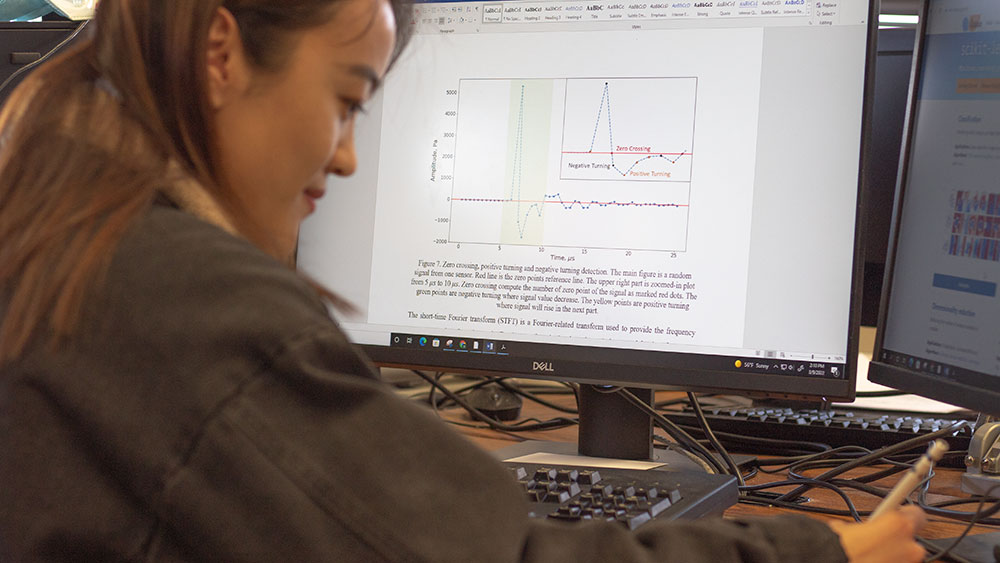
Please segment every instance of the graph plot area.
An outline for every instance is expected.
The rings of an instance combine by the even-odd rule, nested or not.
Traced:
[[[554,80],[549,79],[521,80],[483,79],[469,79],[460,81],[459,96],[459,116],[456,135],[455,168],[452,193],[449,240],[460,242],[526,244],[543,244],[549,165]]]
[[[697,79],[693,77],[663,77],[659,78],[573,79],[566,80],[560,178],[564,179],[650,181],[657,182],[688,182],[691,178],[697,90]]]
[[[679,158],[668,164],[644,164],[653,154],[632,158],[609,154],[588,156],[595,163],[616,161],[627,169],[661,170],[655,166],[671,166],[671,177],[648,181],[634,181],[645,177],[613,172],[602,176],[582,173],[577,178],[560,177],[560,148],[571,111],[565,105],[569,83],[585,79],[464,79],[460,81],[455,148],[455,170],[450,201],[449,241],[459,243],[669,251],[686,251],[691,182],[676,179]],[[690,150],[684,152],[683,178],[690,178]],[[690,147],[693,112],[689,112],[685,141]],[[603,92],[599,89],[591,117],[590,128]],[[637,86],[662,86],[661,78]],[[642,127],[625,128],[625,132],[644,131]],[[693,88],[694,79],[684,81]]]

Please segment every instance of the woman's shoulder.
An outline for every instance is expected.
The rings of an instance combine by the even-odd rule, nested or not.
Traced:
[[[239,327],[260,332],[272,332],[277,337],[302,330],[304,325],[332,323],[325,307],[317,292],[291,268],[279,262],[244,239],[233,235],[182,210],[155,204],[148,213],[139,219],[120,242],[95,300],[98,315],[120,318],[134,315],[147,316],[155,323],[185,322],[194,327],[215,328],[225,331]]]
[[[167,259],[179,267],[187,264],[196,265],[207,274],[226,272],[232,275],[269,273],[292,281],[303,281],[294,271],[261,250],[244,238],[233,234],[184,210],[168,205],[154,204],[146,214],[139,218],[124,238],[116,256],[116,260],[127,260],[154,268]]]

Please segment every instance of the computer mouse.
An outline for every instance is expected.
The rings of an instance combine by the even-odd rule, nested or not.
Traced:
[[[464,398],[470,405],[487,415],[499,420],[506,421],[514,420],[518,418],[522,404],[522,398],[517,394],[495,383],[491,383],[475,389],[466,394]]]

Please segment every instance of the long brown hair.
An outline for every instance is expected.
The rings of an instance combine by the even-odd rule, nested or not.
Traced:
[[[326,23],[334,14],[340,0],[103,0],[85,38],[29,76],[12,94],[0,114],[0,365],[21,356],[31,339],[44,332],[53,340],[72,334],[86,296],[105,269],[120,238],[137,217],[149,208],[161,187],[182,177],[198,181],[232,216],[241,230],[248,227],[238,199],[221,181],[213,159],[216,136],[207,98],[205,53],[209,26],[218,8],[226,8],[235,16],[250,63],[265,71],[280,70],[294,44],[294,32]],[[397,18],[397,54],[406,41],[408,6],[401,0],[391,0]]]

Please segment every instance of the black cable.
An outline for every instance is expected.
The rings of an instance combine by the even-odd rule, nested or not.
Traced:
[[[494,428],[486,424],[481,424],[469,423],[441,418],[442,421],[451,425],[480,430],[489,430],[515,439],[518,441],[525,441],[529,438],[527,438],[512,431],[508,431]],[[538,423],[545,422],[533,417],[532,418],[524,419],[515,423],[517,425],[536,422]],[[523,432],[531,429],[519,430]]]
[[[888,495],[889,491],[850,479],[836,479],[829,481],[820,481],[813,479],[800,477],[783,481],[747,487],[743,489],[748,493],[781,486],[807,484],[832,490],[844,500],[848,507],[847,511],[832,509],[819,509],[794,502],[785,502],[780,500],[782,496],[760,498],[751,494],[748,498],[748,502],[768,504],[798,510],[850,517],[860,522],[860,517],[870,515],[872,511],[859,511],[843,489],[854,489],[881,499]],[[928,482],[932,476],[924,478],[924,482]]]
[[[427,391],[422,389],[411,395],[414,399],[426,394],[426,402],[437,408],[444,408],[452,402],[451,399],[443,395],[439,398],[436,398],[437,392],[437,387],[432,385]],[[473,382],[453,390],[456,394],[461,395],[491,383],[493,379],[482,379]],[[435,373],[435,379],[440,385],[440,381],[447,373],[439,371]],[[421,375],[415,370],[410,370],[416,374]]]
[[[852,469],[863,466],[891,454],[909,450],[932,441],[949,435],[968,425],[968,421],[960,421],[954,425],[944,429],[924,435],[915,437],[893,445],[882,448],[862,457],[842,465],[816,477],[816,480],[825,481]],[[779,500],[786,501],[791,500],[800,495],[811,488],[808,484],[803,485],[783,495]]]
[[[750,469],[746,475],[744,475],[744,480],[750,480],[757,476],[759,472],[759,467],[756,465],[751,465]]]
[[[694,393],[688,391],[687,396],[695,412],[696,417],[703,432],[718,454],[723,458],[730,470],[730,474],[734,475],[737,478],[739,487],[746,485],[741,472],[728,452],[719,441],[712,431],[697,398]]]
[[[720,472],[718,468],[710,464],[701,457],[677,443],[677,442],[655,433],[655,428],[652,436],[655,449],[658,442],[664,446],[660,449],[668,449],[684,456],[703,469],[706,473],[713,474],[717,474]]]
[[[432,385],[428,395],[428,400],[436,410],[447,407],[449,403],[453,403],[449,397],[443,393],[440,399],[434,398],[440,388],[444,386],[442,380],[447,374],[442,371],[438,371],[432,376],[437,385]],[[482,384],[478,382],[462,388],[460,391],[456,391],[456,394],[469,391]]]
[[[890,489],[876,487],[853,479],[834,479],[828,482],[838,487],[854,489],[873,496],[883,499],[889,494]]]
[[[815,507],[802,506],[792,502],[785,502],[779,497],[773,499],[769,497],[757,496],[751,494],[771,488],[802,484],[797,480],[787,480],[783,481],[740,487],[741,492],[746,494],[739,501],[751,504],[762,504],[806,511],[837,515],[847,515],[860,522],[861,516],[853,502],[841,488],[828,482],[815,480],[808,480],[810,485],[831,490],[841,497],[848,509],[846,513],[838,510]]]
[[[801,474],[802,472],[815,469],[830,468],[838,468],[845,464],[854,462],[857,458],[853,459],[830,459],[809,461],[794,464],[788,468],[790,476],[797,478],[812,478]],[[873,482],[906,470],[912,467],[918,457],[909,463],[894,461],[884,458],[874,460],[875,463],[885,463],[893,465],[889,468],[869,475],[860,476],[854,479],[864,483]],[[870,478],[873,476],[877,476],[877,478]]]
[[[859,446],[841,446],[841,447],[829,449],[821,452],[805,455],[781,458],[771,458],[758,460],[758,465],[760,465],[765,473],[778,473],[788,469],[796,465],[797,463],[821,459],[825,459],[835,455],[848,455],[851,453],[856,453],[860,455],[868,455],[872,450]],[[770,465],[778,466],[777,469],[771,470],[762,468]],[[846,462],[851,460],[839,458],[840,463]]]
[[[991,499],[983,497],[963,499],[951,499],[931,504],[926,503],[926,496],[930,481],[934,475],[933,471],[918,484],[917,488],[920,492],[916,504],[922,508],[927,514],[964,521],[973,521],[979,524],[990,525],[1000,525],[1000,519],[988,518],[1000,511],[1000,499],[988,509],[982,510],[983,503]],[[888,495],[888,490],[868,485],[864,480],[860,479],[832,479],[824,482],[839,488],[852,488],[879,498],[883,498]],[[973,502],[980,503],[980,509],[973,513],[953,511],[940,508],[940,507],[961,504],[968,504]],[[794,504],[780,502],[781,496],[771,504],[799,510],[816,511],[809,508]],[[817,480],[798,475],[787,483],[804,483],[814,485]],[[833,511],[819,511],[827,514],[852,515],[848,513]],[[871,512],[859,512],[863,517]],[[910,458],[913,462],[920,456]],[[839,460],[831,459],[831,464]],[[898,464],[905,467],[903,463]]]
[[[761,459],[757,462],[762,466],[762,472],[774,474],[793,468],[799,471],[811,468],[800,463],[814,459],[821,459],[823,454],[814,454],[807,456],[800,456],[789,458],[773,458]],[[859,446],[843,446],[829,452],[830,455],[836,454],[845,457],[837,458],[831,458],[828,465],[816,464],[816,467],[827,466],[834,467],[870,453],[872,451]],[[920,455],[889,455],[877,461],[900,467],[908,467],[919,459]],[[891,468],[872,474],[880,479],[899,471]],[[867,482],[877,480],[865,475],[855,479]],[[770,465],[778,466],[774,469],[763,468]]]
[[[85,20],[69,35],[44,55],[37,60],[30,63],[23,67],[18,69],[0,84],[0,94],[8,86],[12,83],[21,75],[29,71],[47,60],[64,46],[78,36],[81,31],[87,26],[90,20]]]
[[[928,514],[961,521],[970,521],[974,520],[981,524],[988,525],[1000,525],[1000,518],[990,518],[1000,511],[1000,499],[992,499],[998,501],[990,508],[984,511],[969,512],[950,510],[942,507],[963,504],[984,503],[992,498],[988,495],[1000,485],[989,488],[986,495],[964,499],[954,499],[933,503],[926,503],[927,488],[923,488],[918,492],[917,504]]]
[[[989,517],[1000,511],[1000,501],[985,512],[981,509],[983,503],[991,498],[990,494],[1000,486],[996,485],[987,490],[986,494],[979,497],[972,497],[961,499],[950,499],[933,503],[927,503],[927,495],[930,487],[926,484],[918,490],[917,504],[929,514],[962,521],[976,520],[979,524],[994,525],[1000,525],[1000,519]],[[942,507],[966,504],[979,503],[981,508],[973,513],[951,510]]]
[[[493,381],[489,379],[485,379],[472,382],[457,389],[451,389],[458,395],[463,395],[471,391],[487,385]],[[435,400],[436,390],[433,385],[428,393],[427,401],[435,403],[436,408],[444,408],[454,402],[449,397],[442,395],[439,399]],[[440,385],[440,381],[446,374],[443,372],[437,372],[435,378]]]
[[[983,496],[973,496],[975,497],[950,499],[927,504],[928,507],[939,508],[947,506],[951,506],[978,503],[982,500]]]
[[[504,388],[505,390],[552,409],[569,414],[578,414],[577,409],[556,404],[539,397],[538,394],[555,394],[564,395],[572,393],[572,388],[562,389],[557,389],[550,387],[538,387],[529,391],[525,389],[523,385],[512,385],[506,381],[512,378],[504,377],[486,377],[454,390],[456,394],[461,395],[478,388],[494,383]],[[436,402],[437,409],[443,407],[451,401],[446,395]],[[434,386],[427,393],[427,403],[433,402],[436,394]],[[422,390],[410,397],[414,398],[426,393]],[[443,371],[438,374],[444,375]]]
[[[436,401],[435,397],[437,386],[432,384],[428,392],[428,396],[427,401],[432,407],[436,413],[441,405]],[[434,377],[435,381],[439,380],[440,376],[442,375],[441,372],[437,372]],[[412,370],[416,375],[423,377],[422,373],[416,370]]]
[[[434,378],[415,370],[415,373],[467,411],[475,419],[488,425],[491,429],[509,432],[513,432],[533,430],[546,430],[578,424],[578,420],[561,417],[538,423],[521,425],[515,424],[506,424],[490,417],[469,404],[456,394]]]
[[[529,392],[517,386],[511,385],[505,380],[509,378],[495,378],[489,381],[494,382],[509,391],[517,394],[527,399],[551,409],[570,414],[578,415],[578,409],[575,409],[559,405],[540,398],[536,392]],[[567,393],[560,390],[561,395]]]

